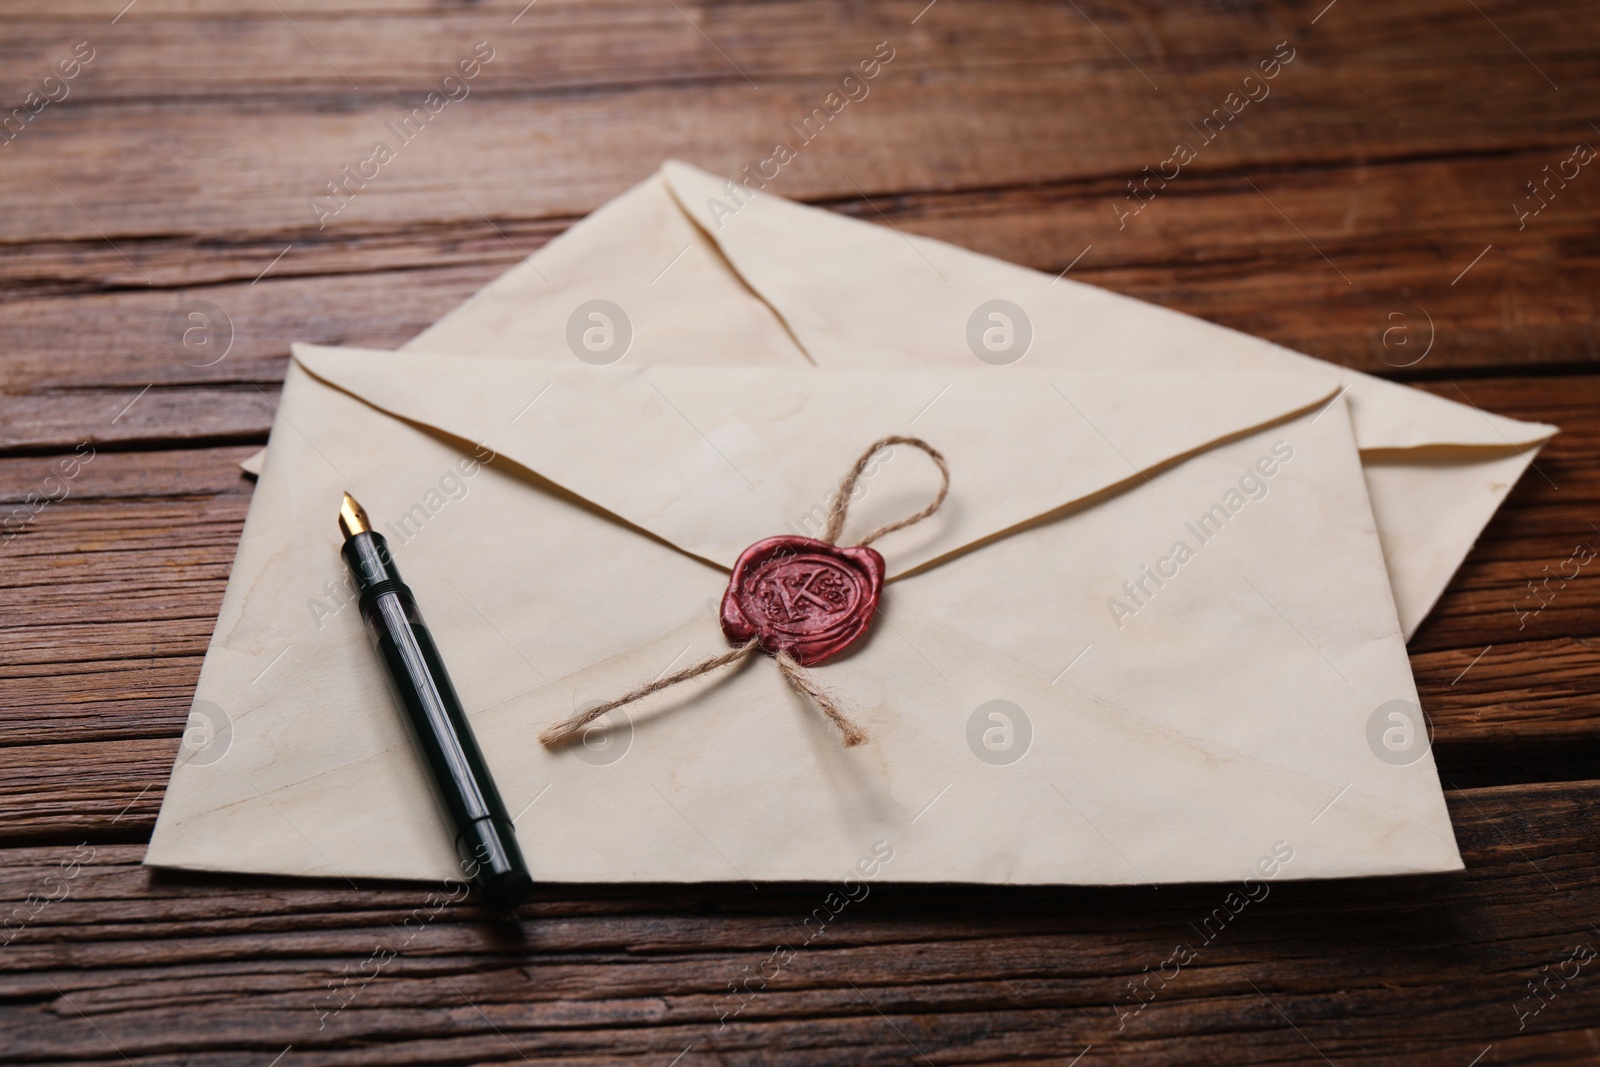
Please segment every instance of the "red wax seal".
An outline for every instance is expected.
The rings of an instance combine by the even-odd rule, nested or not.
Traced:
[[[812,666],[848,649],[866,632],[878,605],[886,567],[883,557],[871,547],[841,547],[819,540],[787,535],[762,539],[745,550],[736,561],[721,607],[721,626],[729,641],[739,645],[758,637],[762,649],[771,654],[786,652],[802,666]]]

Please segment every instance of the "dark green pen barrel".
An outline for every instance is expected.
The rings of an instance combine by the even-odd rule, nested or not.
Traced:
[[[342,551],[360,591],[360,609],[370,636],[386,665],[385,673],[453,829],[463,871],[477,886],[486,904],[506,908],[526,898],[533,885],[515,837],[515,831],[442,660],[408,586],[403,583],[382,535],[368,531],[347,540]]]

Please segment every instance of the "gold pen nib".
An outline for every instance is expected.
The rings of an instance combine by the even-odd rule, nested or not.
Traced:
[[[339,512],[339,525],[346,540],[354,537],[371,529],[368,517],[361,505],[346,491]]]

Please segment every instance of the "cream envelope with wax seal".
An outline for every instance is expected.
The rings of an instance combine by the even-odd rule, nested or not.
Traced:
[[[1416,631],[1482,530],[1556,428],[1481,412],[1464,392],[1450,400],[1326,363],[1239,332],[1063,277],[1052,277],[944,243],[802,205],[670,161],[656,174],[608,204],[495,281],[406,346],[407,350],[529,358],[581,351],[585,357],[656,363],[866,369],[974,367],[993,362],[996,375],[1027,368],[1095,370],[1242,369],[1319,375],[1346,393],[1398,612],[1407,638]],[[608,352],[589,352],[578,343],[588,328]]]
[[[878,876],[901,881],[1115,884],[1239,879],[1272,855],[1277,877],[1337,877],[1453,870],[1461,865],[1425,734],[1396,749],[1391,731],[1421,718],[1341,383],[1318,374],[1242,371],[674,366],[298,347],[195,700],[219,728],[181,751],[145,862],[174,867],[332,877],[450,878],[455,854],[345,584],[334,512],[345,489],[360,497],[418,598],[490,762],[536,880],[570,882],[836,880],[879,856]],[[536,739],[553,722],[729,647],[716,618],[729,567],[745,547],[811,516],[867,444],[892,433],[925,438],[949,459],[951,495],[934,516],[876,542],[889,567],[881,609],[863,642],[811,672],[871,737],[852,749],[761,655],[613,711],[572,744],[552,752]],[[876,457],[854,496],[841,542],[923,508],[939,484],[925,456],[903,445]]]

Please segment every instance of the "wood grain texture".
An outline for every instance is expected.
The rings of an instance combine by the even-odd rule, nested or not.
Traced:
[[[1586,1064],[1600,1058],[1600,986],[1573,951],[1600,946],[1600,570],[1544,585],[1579,543],[1600,546],[1600,179],[1586,167],[1518,225],[1527,186],[1599,134],[1600,9],[1576,2],[1417,0],[1404,6],[923,0],[0,0],[0,120],[24,103],[48,67],[87,40],[96,51],[60,98],[13,137],[0,136],[0,520],[95,451],[0,543],[0,1063],[281,1064]],[[434,910],[426,888],[153,873],[140,867],[253,488],[236,468],[266,438],[291,340],[394,348],[669,156],[731,174],[792,137],[852,65],[887,40],[896,51],[868,95],[805,146],[770,189],[878,225],[923,234],[1226,324],[1453,399],[1564,427],[1516,489],[1410,647],[1467,871],[1458,877],[1277,883],[1207,943],[1200,928],[1236,886],[1168,886],[1159,890],[873,886],[763,987],[740,999],[729,991],[786,943],[831,889],[825,885],[549,888],[512,925],[458,903]],[[308,204],[482,40],[495,48],[467,95],[449,106],[320,228]],[[223,308],[233,328],[227,358],[210,362],[173,350],[169,316],[203,298]],[[1194,129],[1280,41],[1296,56],[1257,100],[1210,140]],[[1183,141],[1200,146],[1133,216],[1128,184]],[[1169,975],[1175,944],[1198,957]]]
[[[262,407],[252,393],[213,392],[191,408],[160,391],[202,383],[275,381],[289,339],[398,344],[507,265],[675,154],[728,174],[766,154],[878,40],[894,40],[897,58],[773,184],[775,193],[822,203],[1057,273],[1078,258],[1074,276],[1210,318],[1352,366],[1387,372],[1414,354],[1383,346],[1395,313],[1441,334],[1428,367],[1590,363],[1596,355],[1588,298],[1596,286],[1594,233],[1600,186],[1584,171],[1520,228],[1512,205],[1532,202],[1524,188],[1593,134],[1582,91],[1593,73],[1573,43],[1596,36],[1592,7],[1474,9],[1442,1],[1396,17],[1344,6],[1316,22],[1272,8],[1057,9],[1034,3],[948,4],[910,28],[899,8],[793,2],[673,9],[650,1],[542,4],[511,25],[520,4],[391,15],[363,6],[240,13],[142,3],[136,16],[90,31],[92,18],[5,13],[6,91],[19,100],[79,34],[102,42],[69,93],[3,146],[10,211],[0,215],[0,338],[9,353],[0,445],[55,447],[87,429],[72,414],[100,387],[113,414],[119,389],[159,385],[142,417],[204,440],[263,430]],[[475,40],[492,38],[498,51],[467,97],[449,107],[321,229],[307,204],[420,99]],[[235,352],[218,368],[186,367],[165,341],[168,314],[198,296],[222,305],[240,334]],[[1281,39],[1297,50],[1261,99],[1205,143],[1193,129]],[[1176,140],[1195,141],[1200,155],[1131,220],[1126,183],[1170,156]],[[65,347],[56,320],[79,314],[91,296],[108,327]],[[146,440],[152,426],[122,421],[106,439]],[[1406,43],[1404,27],[1426,27],[1427,51]],[[1485,92],[1450,93],[1460,71]],[[117,166],[114,185],[98,179],[106,160]]]
[[[470,905],[442,905],[446,890],[238,879],[220,895],[211,879],[146,871],[136,845],[10,849],[0,899],[62,896],[13,930],[0,955],[0,1059],[48,1064],[126,1057],[137,1064],[268,1062],[290,1045],[296,1061],[330,1064],[528,1062],[665,1064],[688,1048],[682,1063],[1064,1063],[1088,1049],[1084,1062],[1266,1064],[1316,1062],[1462,1066],[1489,1046],[1501,1064],[1584,1057],[1600,1024],[1600,989],[1586,972],[1535,997],[1527,988],[1600,936],[1591,924],[1600,888],[1589,818],[1600,795],[1594,783],[1464,790],[1450,800],[1468,871],[1458,876],[1252,886],[1256,899],[1227,911],[1228,884],[1126,890],[870,886],[866,898],[846,906],[808,945],[799,927],[829,890],[826,885],[587,887],[542,891],[514,923],[492,923]],[[795,950],[786,965],[735,998],[728,989],[758,972],[777,944]],[[1169,962],[1181,943],[1195,956],[1186,966]]]
[[[87,24],[14,20],[16,53],[42,65],[79,34],[104,41],[103,54],[84,71],[79,90],[10,145],[31,215],[0,224],[26,235],[98,236],[91,223],[102,197],[119,209],[111,235],[302,228],[311,220],[303,202],[422,96],[476,40],[489,40],[497,53],[459,109],[438,114],[438,143],[406,145],[440,165],[471,164],[478,203],[491,213],[581,215],[672,153],[733,170],[759,155],[882,39],[897,50],[870,96],[828,131],[839,139],[809,146],[785,178],[787,194],[807,199],[850,194],[849,177],[866,192],[987,188],[1087,176],[1128,176],[1157,161],[1283,40],[1297,51],[1265,102],[1204,150],[1204,169],[1279,161],[1287,166],[1571,145],[1592,118],[1582,100],[1595,75],[1582,46],[1597,30],[1594,8],[1574,2],[1531,9],[1492,3],[1485,12],[1437,0],[1398,16],[1351,7],[1317,21],[1271,4],[1232,9],[1155,5],[952,4],[909,25],[922,3],[840,4],[803,0],[758,4],[659,5],[640,0],[603,3],[546,0],[512,25],[516,2],[397,19],[368,10],[145,15],[92,34]],[[352,210],[362,220],[474,219],[476,212],[431,167],[413,166],[365,189]],[[109,146],[118,153],[122,189],[97,189],[69,165]],[[85,196],[75,210],[36,177],[49,173]],[[1459,72],[1472,71],[1479,93],[1450,92]],[[17,63],[12,92],[28,87],[27,64]],[[627,125],[603,119],[617,112],[626,95]],[[1524,42],[1521,56],[1496,29]]]
[[[1358,369],[1406,379],[1524,365],[1583,370],[1597,359],[1595,325],[1587,311],[1600,284],[1600,261],[1589,241],[1600,218],[1600,180],[1572,192],[1537,235],[1519,236],[1489,195],[1457,196],[1441,209],[1431,191],[1492,170],[1509,185],[1543,158],[1530,153],[1506,160],[1415,163],[1291,175],[1258,173],[1195,179],[1118,228],[1111,206],[1122,201],[1109,182],[992,193],[914,194],[832,205],[860,217],[1059,273],[1082,253],[1070,276],[1231,326]],[[10,348],[0,412],[0,447],[62,448],[83,440],[134,443],[156,440],[234,441],[263,436],[271,422],[270,387],[282,379],[289,340],[395,348],[557,232],[568,222],[480,221],[458,227],[435,225],[309,241],[240,241],[213,248],[165,238],[140,246],[145,271],[172,284],[104,292],[107,275],[127,266],[105,242],[27,244],[0,265],[0,336]],[[202,298],[223,309],[233,345],[217,363],[173,347],[168,323],[176,310]],[[108,332],[73,330],[87,312]],[[121,410],[147,385],[151,391],[124,415]]]

